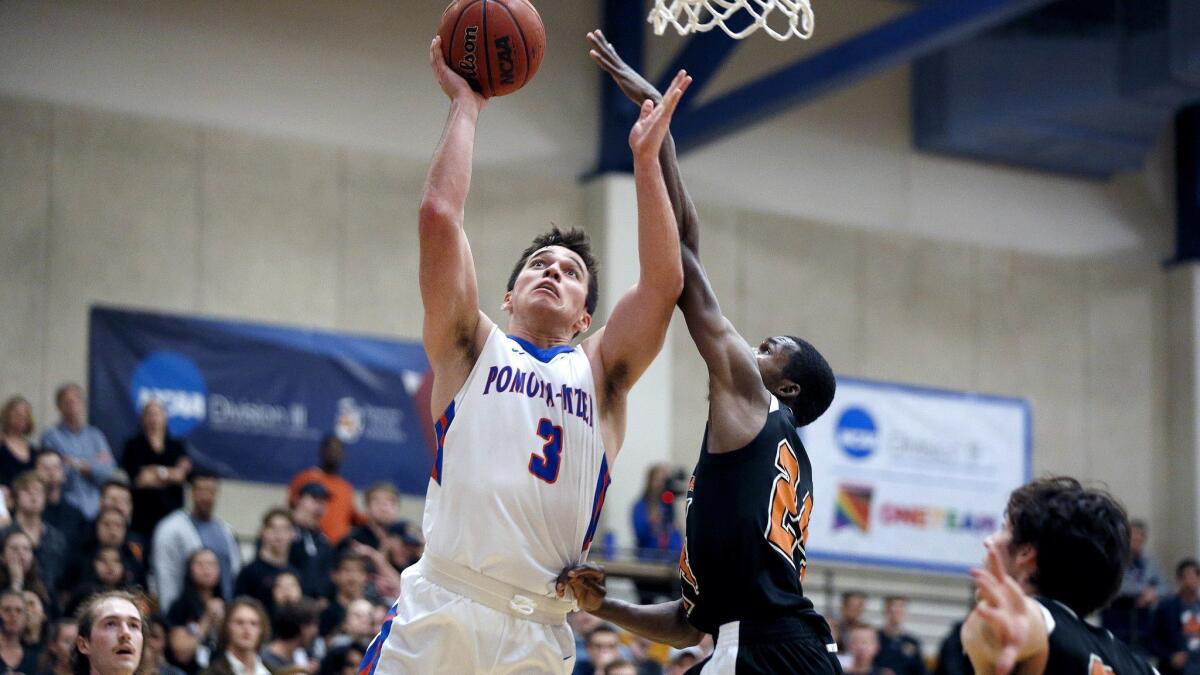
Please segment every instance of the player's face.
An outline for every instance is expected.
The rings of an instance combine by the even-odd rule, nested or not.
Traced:
[[[588,272],[580,256],[567,248],[559,246],[549,246],[534,252],[529,258],[515,281],[513,289],[505,298],[505,308],[514,314],[542,316],[550,316],[574,324],[586,316],[586,302],[588,287]]]
[[[109,598],[100,603],[96,610],[90,637],[77,639],[80,652],[88,656],[94,672],[109,674],[134,672],[141,661],[143,639],[140,613],[131,602],[119,598]]]
[[[780,394],[779,387],[786,382],[783,373],[792,355],[799,347],[792,338],[785,336],[776,336],[765,339],[760,343],[755,351],[758,367],[765,386],[776,395]]]

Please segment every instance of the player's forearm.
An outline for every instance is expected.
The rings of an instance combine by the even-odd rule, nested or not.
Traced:
[[[643,292],[655,293],[665,300],[667,308],[673,306],[683,286],[683,275],[680,257],[680,245],[675,221],[663,176],[661,164],[657,155],[639,157],[635,154],[634,169],[638,215],[638,235],[640,274],[639,286]]]
[[[590,613],[597,617],[615,624],[626,630],[650,640],[670,645],[677,648],[685,648],[697,644],[704,635],[688,623],[684,614],[681,600],[653,605],[636,605],[613,599],[606,599],[600,608]]]
[[[421,202],[421,227],[461,226],[467,198],[470,189],[475,133],[480,109],[472,100],[456,100],[451,102],[450,112],[426,179]]]
[[[690,249],[698,255],[699,251],[699,239],[698,214],[682,180],[673,136],[668,132],[662,144],[659,156],[666,187],[677,224],[681,245]],[[685,284],[687,271],[685,267]]]

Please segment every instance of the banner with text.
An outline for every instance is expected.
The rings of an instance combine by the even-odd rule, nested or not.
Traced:
[[[961,393],[839,377],[836,398],[827,413],[800,432],[812,462],[815,496],[808,549],[811,558],[953,573],[965,572],[982,561],[984,539],[1001,525],[1009,492],[1029,479],[1031,471],[1031,412],[1026,400]]]
[[[139,411],[152,398],[166,404],[169,433],[186,441],[195,463],[223,476],[241,480],[287,483],[297,471],[316,465],[320,439],[333,432],[345,443],[345,460],[340,474],[360,489],[378,480],[391,480],[403,493],[424,495],[432,462],[431,425],[428,414],[431,377],[422,344],[338,334],[330,332],[96,307],[90,313],[89,358],[90,420],[105,433],[118,456],[125,441],[139,432]]]

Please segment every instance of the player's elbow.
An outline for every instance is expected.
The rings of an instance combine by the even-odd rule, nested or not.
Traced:
[[[704,633],[689,625],[680,628],[682,629],[678,633],[673,639],[668,641],[669,646],[678,649],[684,649],[698,645],[704,637]]]
[[[453,206],[446,200],[435,195],[426,194],[422,199],[419,210],[419,233],[422,237],[434,235],[443,232],[450,227],[456,227],[461,217],[461,211]]]

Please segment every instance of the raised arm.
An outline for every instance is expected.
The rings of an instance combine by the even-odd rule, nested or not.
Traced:
[[[764,402],[768,400],[750,347],[723,314],[699,257],[699,217],[681,178],[674,142],[668,130],[660,149],[659,158],[669,198],[676,217],[682,246],[683,290],[678,300],[690,333],[708,367],[711,379],[718,388],[736,393],[755,402]],[[655,101],[661,100],[661,94],[643,77],[623,61],[599,30],[589,33],[590,55],[600,68],[609,74],[629,99],[636,103],[649,99]]]
[[[569,587],[581,610],[615,624],[628,631],[655,642],[666,644],[678,648],[690,647],[700,642],[704,634],[688,622],[682,600],[650,605],[638,605],[606,597],[605,570],[593,564],[582,563],[563,571],[556,586],[561,597]]]
[[[1049,651],[1049,630],[1041,609],[1036,601],[1028,597],[1014,579],[1005,571],[993,543],[988,541],[985,568],[971,571],[977,585],[978,603],[962,626],[961,635],[963,646],[976,672],[1006,675],[1013,672],[1042,674]]]
[[[465,378],[474,362],[476,339],[480,324],[477,283],[473,259],[463,227],[465,206],[470,186],[476,123],[487,100],[471,90],[465,80],[451,70],[443,59],[439,37],[430,45],[430,63],[439,84],[451,101],[449,115],[425,182],[419,213],[419,281],[424,310],[423,342],[436,377],[432,406],[439,411]]]
[[[660,105],[648,100],[642,104],[639,118],[630,132],[630,146],[633,151],[638,219],[638,250],[640,270],[638,282],[616,302],[605,329],[588,340],[597,345],[604,374],[604,396],[606,403],[611,401],[610,394],[626,392],[651,363],[663,344],[673,309],[683,284],[677,228],[664,181],[658,154],[672,115],[691,79],[681,70]]]

